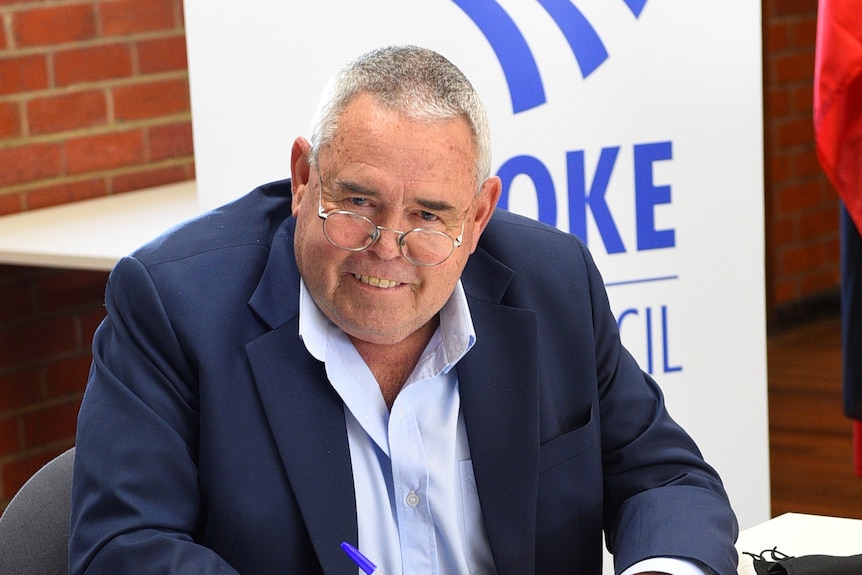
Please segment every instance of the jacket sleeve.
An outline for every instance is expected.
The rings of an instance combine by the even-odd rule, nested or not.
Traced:
[[[694,441],[671,417],[666,409],[662,392],[654,380],[642,370],[620,341],[616,320],[611,312],[603,282],[586,248],[581,246],[587,267],[595,338],[605,495],[604,518],[608,547],[614,555],[617,573],[640,560],[658,556],[684,558],[704,564],[720,575],[736,574],[737,556],[734,544],[738,531],[736,519],[718,474],[704,460]]]
[[[115,575],[125,573],[194,574],[237,573],[213,551],[194,542],[202,523],[197,478],[198,406],[195,368],[184,354],[148,272],[138,260],[128,257],[118,263],[109,279],[106,296],[107,316],[95,334],[92,367],[78,422],[70,531],[70,574],[75,575]]]

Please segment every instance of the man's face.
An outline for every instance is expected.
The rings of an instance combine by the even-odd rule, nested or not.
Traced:
[[[488,179],[477,198],[474,170],[476,151],[467,122],[461,119],[432,122],[412,120],[379,105],[373,98],[361,94],[344,110],[334,139],[319,151],[317,168],[308,168],[309,143],[300,137],[294,144],[292,156],[293,213],[296,218],[295,252],[298,268],[314,300],[327,317],[350,336],[373,344],[396,344],[433,325],[438,311],[447,301],[494,208],[500,192],[499,178]],[[442,230],[455,239],[464,223],[463,242],[444,263],[428,267],[416,266],[399,254],[396,232],[384,231],[378,242],[362,252],[349,252],[334,246],[325,238],[318,208],[320,200],[324,211],[347,210],[366,216],[378,226],[404,231],[419,227]]]

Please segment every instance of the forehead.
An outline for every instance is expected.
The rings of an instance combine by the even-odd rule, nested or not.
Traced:
[[[337,128],[331,141],[321,148],[319,158],[325,174],[332,177],[348,174],[357,178],[360,174],[373,175],[399,181],[404,185],[414,182],[443,183],[450,185],[475,185],[476,146],[468,122],[462,118],[439,120],[422,120],[413,118],[384,106],[368,95],[358,95],[345,109],[338,121]]]

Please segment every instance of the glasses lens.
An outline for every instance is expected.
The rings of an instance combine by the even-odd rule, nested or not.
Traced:
[[[370,246],[379,232],[377,226],[365,217],[348,212],[330,212],[323,220],[323,231],[328,240],[337,247],[350,251],[362,251]],[[454,250],[454,243],[452,238],[440,231],[421,229],[413,229],[402,235],[399,246],[402,255],[413,264],[423,266],[434,266],[446,260]]]
[[[357,251],[367,248],[372,242],[377,231],[375,225],[369,220],[356,214],[341,212],[335,212],[329,214],[323,221],[324,233],[330,242],[342,249]]]
[[[404,235],[401,242],[401,251],[405,258],[417,265],[433,266],[443,262],[451,255],[454,249],[453,239],[441,232],[432,230],[414,229]]]

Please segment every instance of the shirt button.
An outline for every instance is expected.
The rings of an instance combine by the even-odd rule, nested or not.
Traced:
[[[415,508],[420,502],[420,498],[418,494],[414,491],[410,491],[405,498],[406,504],[412,508]]]

